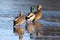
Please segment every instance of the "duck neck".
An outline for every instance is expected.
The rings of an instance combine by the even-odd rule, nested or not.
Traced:
[[[43,10],[41,9],[37,9],[37,12],[41,12]]]
[[[41,10],[37,10],[37,12],[41,12]]]

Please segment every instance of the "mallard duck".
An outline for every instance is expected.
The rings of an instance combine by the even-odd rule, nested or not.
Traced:
[[[31,6],[30,10],[30,14],[29,12],[27,16],[26,15],[26,20],[34,21],[32,20],[35,18],[35,14],[33,13],[34,7]]]
[[[41,10],[42,6],[40,5],[38,5],[37,8],[37,12],[31,12],[27,15],[26,19],[33,21],[36,21],[40,19],[42,15],[42,11]]]
[[[14,26],[15,26],[21,25],[25,20],[24,16],[22,11],[21,11],[18,17],[15,18],[14,22]],[[15,27],[13,28],[14,34],[15,32]]]
[[[35,15],[36,15],[34,20],[36,21],[40,19],[42,16],[42,11],[41,10],[42,6],[40,5],[37,6],[37,11]]]
[[[18,17],[16,17],[14,21],[14,25],[21,25],[25,20],[24,16],[22,11],[21,11]]]

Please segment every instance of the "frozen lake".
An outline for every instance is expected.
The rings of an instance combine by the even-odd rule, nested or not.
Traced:
[[[0,40],[19,40],[18,36],[16,36],[13,32],[13,23],[14,17],[10,17],[6,16],[8,17],[1,16],[0,19]],[[46,21],[41,19],[41,20],[38,21],[44,26],[60,26],[60,22],[54,22]],[[41,39],[30,39],[30,37],[29,33],[25,32],[23,40],[39,40]],[[55,36],[55,37],[53,36],[45,36],[48,37],[47,39],[52,37],[52,39],[56,37],[56,38],[56,39],[60,38],[60,36]],[[44,36],[41,36],[42,39],[41,40],[44,40]],[[2,20],[2,18],[3,18],[3,19]]]

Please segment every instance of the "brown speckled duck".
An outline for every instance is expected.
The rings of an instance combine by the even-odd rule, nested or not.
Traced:
[[[37,11],[35,15],[36,15],[34,20],[36,21],[40,19],[42,16],[42,11],[41,10],[42,6],[40,5],[37,6]]]
[[[39,5],[37,7],[37,12],[31,12],[27,15],[26,19],[28,20],[35,21],[39,20],[42,16],[42,10],[41,12],[42,7],[43,6]]]
[[[25,20],[24,16],[22,11],[21,11],[18,17],[15,18],[14,22],[14,26],[17,25],[21,25]]]
[[[22,24],[25,20],[24,15],[23,17],[23,12],[21,11],[18,17],[16,17],[14,21],[14,25],[13,32],[16,33],[18,33],[16,31],[16,27]]]

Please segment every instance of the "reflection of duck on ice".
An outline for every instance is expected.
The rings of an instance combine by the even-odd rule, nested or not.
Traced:
[[[30,21],[31,22],[26,22],[26,29],[28,32],[28,34],[29,32],[31,36],[34,32],[35,31],[35,27],[34,24]]]
[[[41,24],[38,22],[34,22],[36,33],[37,37],[40,37],[41,35]]]
[[[40,35],[41,28],[40,30],[41,26],[42,25],[38,22],[33,22],[35,23],[31,22],[26,22],[26,29],[28,32],[29,34],[30,32],[30,37],[34,37],[32,35],[36,34],[38,38],[39,36],[40,38],[41,33]]]

